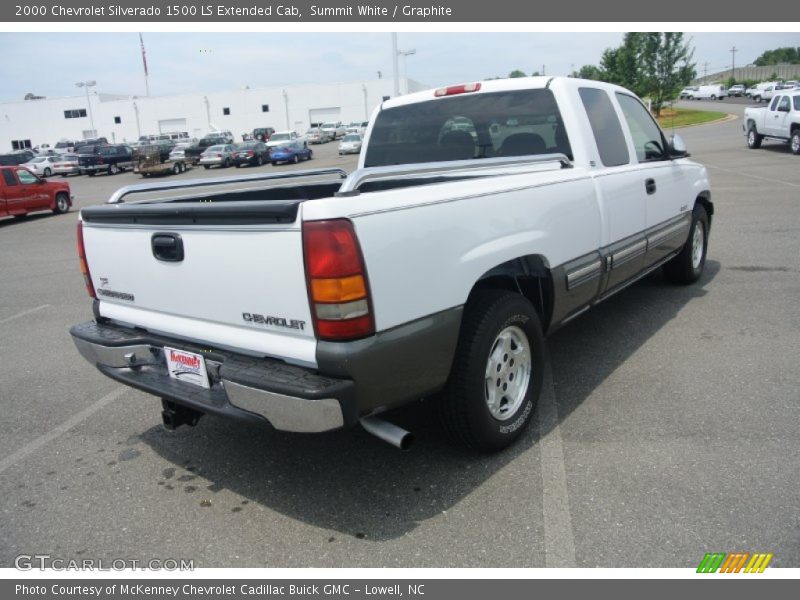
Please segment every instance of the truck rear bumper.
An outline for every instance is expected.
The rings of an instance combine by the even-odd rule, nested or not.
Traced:
[[[278,430],[296,432],[322,432],[353,425],[358,421],[359,412],[356,405],[353,381],[322,376],[310,369],[289,365],[277,360],[252,357],[219,350],[209,350],[181,341],[113,325],[92,321],[71,327],[70,333],[79,352],[105,375],[132,387],[202,412],[257,422],[267,421]],[[195,352],[204,357],[211,385],[209,389],[171,378],[167,370],[164,346]]]

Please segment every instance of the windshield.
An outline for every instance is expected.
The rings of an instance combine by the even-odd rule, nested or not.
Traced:
[[[346,135],[343,139],[343,141],[348,142],[355,142],[360,141],[360,137],[361,136],[357,135],[352,134],[354,135]]]
[[[380,112],[373,126],[365,163],[366,167],[493,157],[505,157],[555,153],[562,153],[571,158],[571,149],[558,107],[551,91],[547,89],[537,89],[479,94],[465,94],[387,109]]]

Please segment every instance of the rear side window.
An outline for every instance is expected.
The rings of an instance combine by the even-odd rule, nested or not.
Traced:
[[[590,122],[597,146],[602,164],[606,166],[617,166],[629,164],[630,158],[627,145],[619,119],[606,92],[596,88],[580,88],[579,93]]]
[[[572,158],[569,142],[558,107],[551,91],[546,89],[538,89],[478,94],[463,94],[387,109],[380,112],[373,126],[364,166],[380,166],[494,157],[505,157],[557,153],[562,153]]]
[[[6,186],[16,186],[17,182],[15,177],[13,173],[10,169],[4,169],[3,172],[3,176]]]
[[[617,97],[631,133],[639,162],[667,159],[664,139],[660,129],[647,109],[635,98],[629,95],[617,92]]]

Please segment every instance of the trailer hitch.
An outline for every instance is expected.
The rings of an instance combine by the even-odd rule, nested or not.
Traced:
[[[162,398],[162,419],[164,427],[168,430],[174,430],[182,425],[186,425],[195,427],[204,413],[178,404],[169,400]]]

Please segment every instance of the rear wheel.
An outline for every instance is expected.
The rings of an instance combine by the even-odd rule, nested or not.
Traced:
[[[172,173],[176,175],[180,173],[181,171],[180,165],[179,163],[175,163],[172,168]]]
[[[45,168],[43,174],[44,178],[49,177],[52,175],[52,172],[50,168]]]
[[[753,149],[759,149],[761,146],[763,140],[763,136],[758,133],[755,126],[752,124],[748,131],[747,142],[748,148]]]
[[[108,175],[116,175],[119,171],[119,167],[115,164],[111,164],[108,168]]]
[[[699,203],[694,206],[689,236],[680,253],[664,265],[664,272],[667,278],[674,283],[683,284],[690,284],[696,282],[702,274],[706,259],[709,223],[708,216],[704,207]]]
[[[757,103],[761,103],[762,97],[759,95],[757,95],[753,97],[753,100]]]
[[[298,164],[299,162],[299,158],[297,154],[294,154],[291,160],[292,164]]]
[[[61,214],[69,211],[70,207],[68,194],[64,193],[57,193],[55,200],[55,207],[52,211],[56,214]]]
[[[503,290],[476,290],[466,306],[453,367],[446,387],[441,396],[438,408],[443,427],[451,439],[469,448],[485,451],[497,451],[507,447],[519,438],[530,422],[541,391],[543,370],[545,362],[545,345],[538,316],[532,304],[521,295]]]
[[[717,99],[717,96],[712,94],[710,98],[713,101]]]
[[[206,170],[210,169],[210,165],[204,165],[204,167]]]
[[[262,166],[263,164],[263,158],[260,154],[257,159],[257,166]]]

